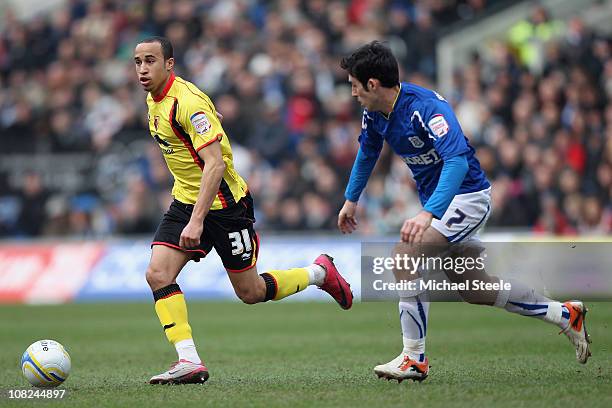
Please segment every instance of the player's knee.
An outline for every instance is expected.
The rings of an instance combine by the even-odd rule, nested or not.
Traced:
[[[235,291],[237,296],[246,304],[255,304],[263,301],[265,294],[263,294],[255,288],[247,287],[249,288],[236,288]]]
[[[146,272],[146,279],[148,283],[152,290],[156,290],[162,288],[171,284],[173,280],[164,271],[154,266],[149,265]]]
[[[493,305],[495,302],[496,295],[483,291],[482,292],[468,291],[459,291],[460,295],[465,302],[476,305]]]

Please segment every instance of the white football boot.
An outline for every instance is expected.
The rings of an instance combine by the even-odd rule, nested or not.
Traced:
[[[585,364],[591,355],[590,347],[591,339],[587,332],[585,319],[588,310],[582,302],[574,300],[566,302],[563,305],[568,309],[570,314],[568,327],[567,327],[560,332],[566,335],[575,348],[576,352],[576,357],[579,363]]]
[[[173,363],[169,370],[161,374],[152,377],[149,382],[151,384],[197,384],[204,383],[209,377],[208,371],[205,365],[201,363],[199,364],[184,360],[180,360],[174,363]]]
[[[429,369],[428,359],[427,358],[422,362],[418,362],[412,359],[406,354],[402,352],[396,358],[385,364],[377,365],[374,369],[375,374],[380,378],[384,378],[388,380],[394,379],[401,383],[401,381],[408,379],[420,382],[427,378]]]

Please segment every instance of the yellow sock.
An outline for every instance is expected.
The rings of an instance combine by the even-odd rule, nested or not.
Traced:
[[[266,296],[265,301],[270,300],[279,300],[303,290],[309,285],[309,274],[307,268],[294,268],[287,270],[274,270],[261,274],[266,284]]]
[[[192,338],[192,331],[188,321],[188,316],[186,304],[184,296],[177,284],[172,284],[168,286],[153,292],[155,303],[155,309],[161,324],[169,341],[174,344],[180,341]]]

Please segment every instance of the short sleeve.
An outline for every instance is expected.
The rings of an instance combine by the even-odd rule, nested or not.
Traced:
[[[186,132],[190,135],[195,149],[198,151],[202,149],[217,140],[221,140],[224,134],[222,126],[216,113],[214,106],[203,98],[195,97],[189,99],[183,108],[183,121]]]
[[[469,146],[456,116],[448,103],[442,99],[431,99],[424,102],[421,109],[424,125],[429,137],[433,139],[433,143],[436,150],[444,160],[469,152]]]

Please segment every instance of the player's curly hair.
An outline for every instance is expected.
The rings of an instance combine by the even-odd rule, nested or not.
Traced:
[[[366,85],[369,79],[373,78],[379,80],[382,86],[389,88],[399,85],[399,70],[398,63],[390,48],[379,41],[373,41],[355,50],[350,56],[342,58],[339,66],[347,72],[361,83],[367,91]]]

